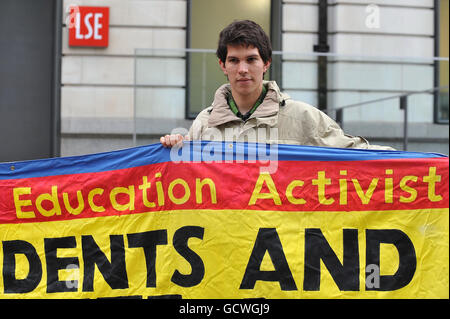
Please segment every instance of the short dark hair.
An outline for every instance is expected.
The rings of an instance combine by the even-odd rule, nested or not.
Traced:
[[[254,22],[249,20],[235,20],[220,32],[218,46],[216,53],[217,56],[224,64],[227,56],[227,45],[243,45],[247,46],[251,45],[257,48],[264,63],[271,61],[272,55],[272,49],[269,37],[267,35],[264,31],[261,26]]]

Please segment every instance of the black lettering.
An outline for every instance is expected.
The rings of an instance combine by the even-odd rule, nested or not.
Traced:
[[[173,245],[176,251],[190,263],[192,270],[191,274],[186,275],[182,274],[176,269],[171,279],[171,281],[180,286],[185,287],[192,287],[200,283],[204,277],[205,269],[202,259],[193,251],[189,248],[187,244],[189,238],[194,237],[201,239],[203,239],[204,232],[204,228],[197,226],[184,226],[176,231],[173,238]]]
[[[399,257],[399,265],[395,275],[382,275],[379,279],[379,287],[366,287],[367,290],[389,291],[399,289],[407,285],[412,279],[416,269],[417,261],[414,246],[409,237],[405,233],[400,230],[394,229],[379,229],[375,230],[371,229],[366,229],[366,265],[373,265],[380,266],[380,244],[382,243],[394,245],[398,251]],[[366,281],[368,275],[366,273]]]
[[[101,300],[118,299],[143,299],[142,295],[132,295],[130,296],[122,296],[106,297],[100,297],[97,299]]]
[[[73,268],[79,268],[79,262],[77,257],[57,257],[57,248],[76,248],[76,240],[74,236],[69,237],[55,238],[45,238],[44,241],[46,260],[47,270],[47,293],[78,291],[78,281],[73,284],[68,281],[59,281],[58,272],[61,269],[67,269],[69,265],[77,266]]]
[[[260,228],[242,280],[240,287],[240,289],[253,289],[257,280],[268,281],[278,281],[282,290],[297,290],[297,288],[284,253],[282,245],[277,232],[275,228]],[[268,252],[275,269],[274,271],[261,271],[260,266],[266,251]]]
[[[182,295],[177,294],[173,294],[171,295],[162,295],[148,296],[147,299],[182,299]]]
[[[156,271],[155,267],[156,261],[156,256],[157,252],[156,247],[158,245],[167,245],[167,230],[157,230],[155,231],[150,231],[141,233],[127,234],[130,249],[131,248],[143,248],[145,256],[147,271],[147,280],[146,287],[156,287]]]
[[[4,293],[27,293],[32,291],[37,287],[41,280],[42,276],[42,265],[38,255],[34,246],[28,242],[21,240],[14,240],[10,241],[3,241],[3,279]],[[28,260],[29,266],[29,271],[25,279],[16,279],[16,254],[24,254]]]
[[[82,250],[84,262],[84,272],[83,291],[93,291],[93,286],[95,267],[96,264],[98,268],[105,280],[112,289],[123,289],[128,288],[128,280],[126,271],[125,256],[124,241],[122,235],[110,235],[111,261],[110,263],[106,256],[98,246],[91,235],[82,236]]]
[[[316,291],[320,290],[320,260],[322,260],[338,287],[342,291],[359,291],[359,261],[358,238],[358,229],[343,229],[343,261],[342,265],[319,228],[305,229],[305,264],[303,290],[308,291]]]

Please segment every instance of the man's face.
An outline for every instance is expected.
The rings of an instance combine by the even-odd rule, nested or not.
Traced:
[[[219,61],[221,68],[231,84],[232,91],[234,96],[239,95],[243,97],[246,96],[256,96],[257,100],[262,89],[263,74],[266,72],[270,65],[270,61],[264,63],[257,48],[253,46],[248,46],[248,47],[241,45],[235,46],[227,45],[227,56],[225,62]]]

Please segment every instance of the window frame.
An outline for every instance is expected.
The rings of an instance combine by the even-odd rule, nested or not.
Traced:
[[[440,27],[440,0],[434,0],[434,56],[438,58],[440,51],[440,38],[441,34]],[[433,111],[434,123],[438,124],[449,125],[449,119],[444,119],[439,116],[440,110],[440,99],[439,90],[435,90],[433,94]],[[433,64],[434,68],[434,86],[435,88],[440,86],[440,60],[435,60]]]

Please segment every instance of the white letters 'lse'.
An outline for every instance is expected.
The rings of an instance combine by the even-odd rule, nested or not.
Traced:
[[[103,38],[102,37],[99,33],[99,29],[103,28],[102,27],[102,24],[99,23],[99,20],[103,17],[103,13],[94,13],[96,14],[88,13],[84,18],[84,22],[87,29],[87,34],[83,35],[82,33],[81,35],[80,19],[81,21],[80,13],[76,13],[75,20],[75,27],[76,31],[75,38],[78,39],[90,39],[93,35],[95,40],[100,40]],[[93,29],[90,20],[91,19],[94,14],[94,27]]]

